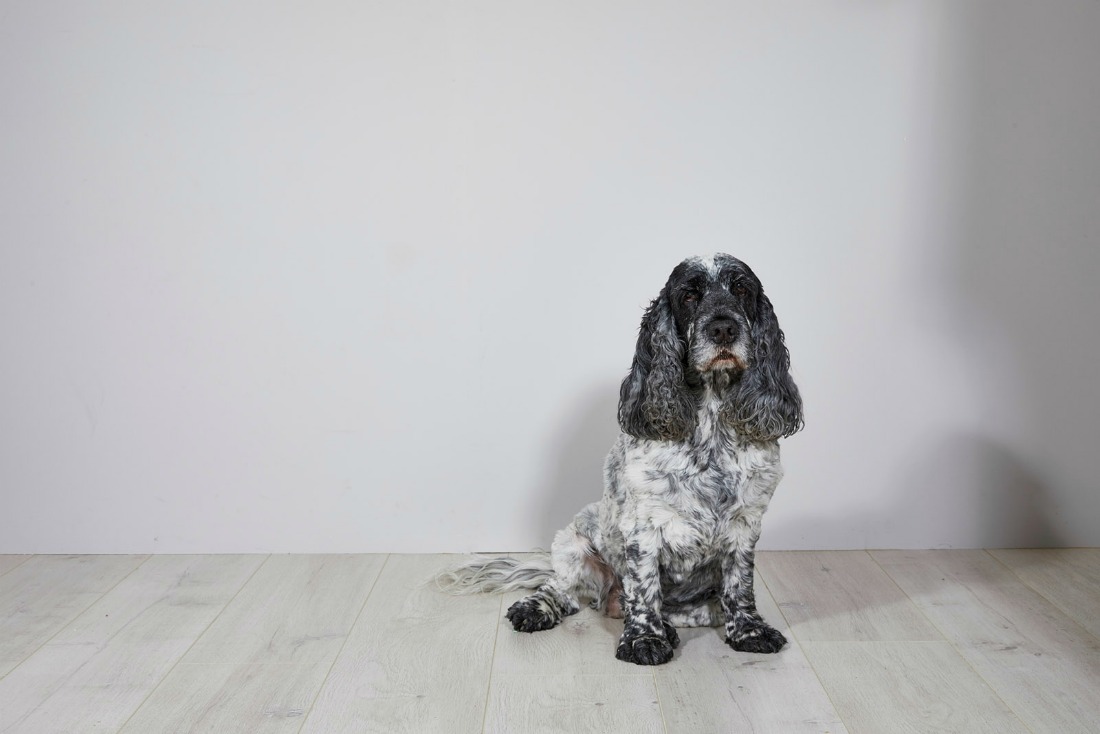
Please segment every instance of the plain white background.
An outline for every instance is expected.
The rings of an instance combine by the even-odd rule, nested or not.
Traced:
[[[629,366],[641,312],[682,257],[725,250],[753,265],[776,306],[807,407],[807,430],[783,444],[787,473],[765,522],[762,548],[950,547],[1100,544],[1100,391],[1097,387],[1100,250],[1100,6],[1094,2],[511,2],[5,2],[0,39],[0,552],[468,551],[543,548],[579,507],[600,495],[602,458],[614,438],[618,384]]]

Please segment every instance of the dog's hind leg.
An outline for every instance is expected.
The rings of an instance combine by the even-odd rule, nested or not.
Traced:
[[[610,569],[600,558],[590,538],[584,531],[590,528],[589,522],[595,513],[595,504],[581,511],[571,524],[557,533],[551,548],[551,560],[554,574],[532,594],[513,604],[506,615],[517,631],[532,632],[553,628],[565,618],[579,611],[582,598],[603,599],[611,586]]]

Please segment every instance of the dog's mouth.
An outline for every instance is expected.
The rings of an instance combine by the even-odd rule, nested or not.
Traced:
[[[727,350],[721,350],[707,365],[707,371],[711,371],[723,369],[729,369],[744,370],[746,365],[743,360],[738,356]]]

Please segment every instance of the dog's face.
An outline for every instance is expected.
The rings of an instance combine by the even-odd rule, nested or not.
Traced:
[[[664,288],[643,316],[631,370],[620,387],[619,424],[627,434],[640,438],[670,441],[685,441],[692,435],[706,387],[722,401],[721,415],[724,422],[746,440],[772,441],[795,432],[802,427],[802,401],[789,372],[789,355],[771,304],[754,272],[744,263],[730,255],[719,254],[685,260],[675,268]]]
[[[752,358],[750,338],[760,284],[754,273],[743,263],[729,255],[719,254],[710,257],[685,260],[673,272],[668,283],[668,296],[677,334],[685,346],[684,353],[686,371],[702,374],[724,371],[737,375],[748,367]]]

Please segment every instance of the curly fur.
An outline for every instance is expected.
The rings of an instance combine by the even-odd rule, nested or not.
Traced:
[[[752,324],[751,342],[755,352],[750,369],[746,370],[736,395],[723,405],[723,417],[740,435],[759,441],[767,441],[791,436],[803,427],[802,404],[798,390],[789,373],[790,365],[789,353],[771,303],[761,289],[757,298],[757,317]]]
[[[692,430],[696,408],[694,397],[685,388],[684,365],[684,344],[677,336],[666,290],[653,301],[643,318],[631,371],[622,384],[620,391],[619,422],[625,431],[657,440],[683,440]]]
[[[739,651],[776,652],[786,643],[783,635],[765,623],[756,610],[753,589],[754,554],[763,515],[782,474],[777,439],[791,435],[803,426],[801,397],[789,373],[789,355],[771,303],[751,268],[735,258],[720,254],[705,258],[691,258],[678,265],[643,317],[631,370],[621,385],[618,416],[622,432],[605,462],[605,489],[602,499],[583,508],[570,525],[557,533],[550,552],[525,561],[480,558],[441,574],[440,582],[456,593],[533,588],[535,592],[512,605],[506,615],[516,630],[530,632],[552,628],[586,602],[625,622],[615,656],[642,665],[666,663],[679,641],[674,627],[724,625],[727,643]]]

